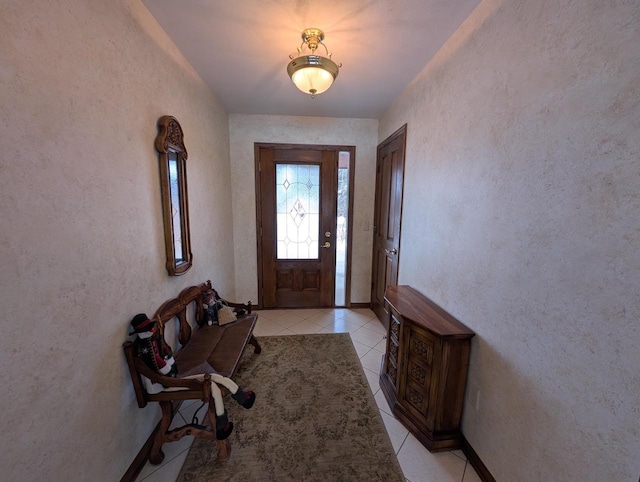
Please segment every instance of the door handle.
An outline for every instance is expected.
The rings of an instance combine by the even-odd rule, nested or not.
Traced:
[[[322,245],[319,247],[324,248],[330,248],[331,246],[330,242],[326,241],[328,242],[326,242]]]
[[[388,255],[392,254],[395,255],[397,254],[397,250],[398,249],[394,248],[391,250],[385,249],[385,253]]]

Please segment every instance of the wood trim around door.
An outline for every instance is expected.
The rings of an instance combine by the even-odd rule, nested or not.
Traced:
[[[388,312],[384,298],[386,286],[397,284],[400,255],[400,245],[402,218],[404,174],[407,124],[405,124],[379,144],[377,148],[374,217],[371,281],[371,308],[383,324],[388,328]]]
[[[256,240],[257,262],[258,298],[257,309],[264,309],[263,238],[262,234],[263,228],[262,210],[261,208],[264,201],[261,187],[260,154],[261,149],[298,150],[334,151],[336,155],[340,152],[349,152],[350,157],[349,174],[349,184],[347,234],[347,244],[346,271],[345,275],[346,283],[345,291],[346,301],[345,306],[350,306],[351,284],[351,274],[352,252],[354,190],[356,146],[326,145],[284,144],[274,143],[254,143],[254,163],[256,199]],[[334,295],[332,292],[332,301]]]

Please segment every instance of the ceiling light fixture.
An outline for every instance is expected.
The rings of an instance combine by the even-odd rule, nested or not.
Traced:
[[[324,40],[324,32],[316,28],[309,28],[302,31],[302,45],[297,49],[298,57],[293,54],[288,57],[293,60],[287,65],[287,72],[296,86],[303,92],[310,94],[312,98],[328,90],[337,76],[343,64],[336,64],[331,58],[332,55],[322,41]],[[325,48],[327,57],[325,57],[315,54],[319,44]]]

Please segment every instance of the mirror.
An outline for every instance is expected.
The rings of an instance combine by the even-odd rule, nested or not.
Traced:
[[[176,119],[171,116],[162,116],[158,122],[159,132],[155,142],[156,149],[159,153],[165,241],[166,247],[166,267],[170,276],[178,276],[185,273],[192,265],[192,256],[190,242],[190,232],[188,210],[186,166],[187,152],[184,145],[182,128]]]

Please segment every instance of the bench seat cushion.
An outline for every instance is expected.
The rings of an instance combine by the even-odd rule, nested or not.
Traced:
[[[247,343],[251,335],[258,316],[254,314],[247,315],[240,315],[236,321],[220,326],[216,325],[199,327],[193,330],[192,336],[188,344],[181,348],[175,357],[179,372],[179,377],[201,373],[217,373],[230,378],[236,369],[244,347]]]

